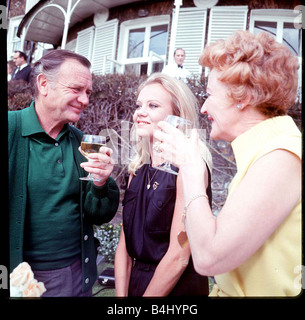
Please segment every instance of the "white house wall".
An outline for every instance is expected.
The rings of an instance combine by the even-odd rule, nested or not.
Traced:
[[[209,44],[219,39],[225,39],[238,30],[246,30],[249,17],[249,27],[251,32],[253,28],[252,15],[248,14],[249,10],[248,6],[216,6],[210,9],[201,9],[194,7],[180,8],[175,37],[170,37],[169,48],[168,52],[173,52],[175,48],[182,47],[186,52],[185,67],[194,74],[201,74],[202,67],[198,65],[198,59],[206,43]],[[98,27],[92,27],[78,33],[77,39],[76,52],[81,53],[91,60],[94,73],[113,73],[113,62],[108,61],[105,66],[105,56],[122,64],[121,70],[124,71],[124,65],[132,63],[145,63],[144,58],[138,59],[140,61],[131,61],[126,58],[128,39],[128,28],[140,26],[153,23],[165,23],[171,18],[165,15],[161,15],[125,21],[120,24],[117,19],[106,22]],[[165,58],[169,64],[173,59],[172,56]],[[284,10],[291,14],[294,10]],[[261,11],[263,12],[271,12],[271,9]],[[260,10],[255,10],[255,14],[260,13]],[[168,26],[173,29],[173,22]],[[175,11],[173,8],[172,17],[174,17]],[[119,40],[117,44],[117,36],[119,36]],[[286,22],[287,13],[284,18]],[[168,34],[171,35],[171,29]]]
[[[84,56],[89,60],[91,61],[92,55],[93,43],[94,39],[95,29],[94,27],[90,27],[90,28],[83,30],[78,33],[76,44],[75,52]]]
[[[191,73],[196,74],[201,73],[202,68],[198,63],[198,59],[202,51],[203,51],[206,31],[206,22],[207,10],[205,10],[194,8],[181,8],[179,12],[177,27],[176,36],[175,38],[171,38],[171,42],[170,44],[171,48],[170,52],[172,52],[177,48],[182,48],[185,50],[186,56],[184,63],[185,68],[189,70]],[[169,64],[173,58],[174,57],[169,57]],[[175,9],[173,10],[173,17],[175,13]]]
[[[115,57],[118,29],[118,20],[114,19],[103,24],[95,28],[95,33],[93,49],[92,56],[92,72],[97,74],[106,73],[113,73],[113,63],[105,60],[105,56],[113,60]]]
[[[228,37],[238,30],[246,30],[247,20],[248,6],[220,6],[211,8],[209,22],[208,34],[208,38],[207,43],[209,44],[219,39],[224,39]]]

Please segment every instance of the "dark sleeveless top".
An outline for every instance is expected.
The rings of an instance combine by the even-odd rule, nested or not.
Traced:
[[[152,168],[149,164],[144,164],[136,173],[132,179],[129,187],[125,192],[123,203],[123,224],[125,236],[126,246],[129,256],[135,260],[134,268],[136,266],[147,272],[139,274],[134,278],[132,273],[129,287],[131,295],[142,295],[144,292],[152,276],[157,265],[168,250],[170,235],[170,230],[174,211],[176,196],[176,182],[177,176],[169,173]],[[191,257],[190,262],[184,273],[189,273],[193,273],[192,279],[197,283],[197,287],[201,282],[206,288],[200,288],[198,292],[194,292],[194,295],[203,294],[208,294],[208,284],[207,277],[203,277],[195,273]],[[189,283],[181,286],[182,290],[176,295],[192,295],[192,291],[186,290],[185,286],[193,286]],[[207,193],[209,197],[210,205],[212,196],[210,184],[210,171]],[[134,281],[141,282],[141,289],[132,290],[133,285],[139,287],[139,283],[133,283]],[[151,187],[147,190],[147,184],[150,182]],[[171,166],[177,172],[178,168]],[[201,278],[204,282],[200,281],[196,278]],[[179,281],[183,278],[183,274]]]

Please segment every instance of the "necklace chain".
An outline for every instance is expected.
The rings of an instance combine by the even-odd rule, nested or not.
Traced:
[[[151,179],[150,180],[149,171],[149,167],[147,173],[148,179],[147,190],[149,190],[151,186],[151,183],[156,174],[158,170],[156,169],[154,174],[153,175]]]

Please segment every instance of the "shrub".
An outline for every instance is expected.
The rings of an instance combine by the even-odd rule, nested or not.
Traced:
[[[19,110],[29,106],[31,102],[33,99],[32,91],[30,85],[26,82],[22,80],[13,80],[8,82],[8,110]]]
[[[100,131],[104,129],[112,129],[120,133],[121,130],[120,125],[121,120],[132,121],[132,117],[134,110],[135,100],[137,88],[142,81],[142,77],[111,74],[101,76],[93,75],[93,91],[90,97],[89,105],[87,107],[81,115],[80,120],[74,125],[87,134],[99,134]]]
[[[100,245],[98,248],[98,253],[102,255],[105,259],[105,262],[112,263],[114,262],[115,254],[116,249],[119,241],[120,233],[121,228],[122,224],[115,225],[110,223],[108,223],[99,227],[95,226],[94,228],[95,230],[94,234],[95,238],[99,240]]]

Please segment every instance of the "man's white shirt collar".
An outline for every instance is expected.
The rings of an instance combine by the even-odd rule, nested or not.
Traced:
[[[28,64],[26,62],[24,65],[23,63],[20,67],[19,65],[19,71],[20,71],[25,68]]]

